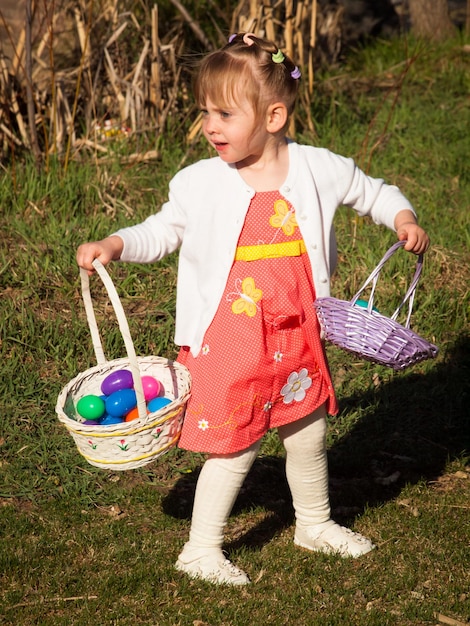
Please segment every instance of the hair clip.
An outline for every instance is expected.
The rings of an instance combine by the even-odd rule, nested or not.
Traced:
[[[284,59],[285,61],[285,57],[284,55],[280,49],[278,49],[277,52],[272,54],[272,60],[273,62],[278,64],[283,63]]]
[[[243,36],[243,42],[248,46],[250,46],[254,44],[255,43],[254,40],[250,37],[255,37],[257,36],[253,33],[245,33]]]
[[[228,38],[228,42],[229,44],[232,43],[233,40],[237,37],[237,33],[235,33],[229,36],[231,37]]]
[[[292,78],[296,80],[300,79],[301,75],[301,73],[298,67],[299,66],[295,66],[294,70],[292,70],[290,74]]]

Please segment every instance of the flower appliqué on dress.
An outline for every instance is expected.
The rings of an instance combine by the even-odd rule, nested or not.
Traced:
[[[294,401],[300,402],[305,399],[307,389],[309,389],[312,384],[312,380],[308,375],[308,371],[306,368],[302,368],[299,372],[292,372],[287,379],[287,383],[282,388],[280,393],[283,397],[283,403],[288,404]]]
[[[202,355],[206,355],[210,352],[210,348],[208,344],[206,344],[202,347],[201,351]]]
[[[206,419],[202,419],[198,421],[198,428],[202,430],[202,431],[206,431],[209,427],[209,424],[207,420]]]
[[[238,290],[236,295],[241,296],[232,303],[232,312],[235,314],[240,314],[245,313],[250,317],[255,317],[257,310],[257,302],[262,298],[262,290],[256,288],[254,280],[252,277],[246,277],[241,283],[241,292],[237,285]]]
[[[270,218],[269,222],[272,227],[277,228],[281,228],[286,236],[292,236],[298,225],[293,209],[290,209],[286,201],[282,199],[279,199],[274,202],[274,209],[275,213]]]
[[[273,357],[275,362],[278,363],[282,362],[283,357],[283,353],[279,351],[277,351],[274,353],[274,357]]]

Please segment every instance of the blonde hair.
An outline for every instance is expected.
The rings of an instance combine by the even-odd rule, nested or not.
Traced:
[[[200,63],[193,81],[194,96],[198,105],[204,107],[208,98],[220,109],[239,102],[242,98],[247,100],[253,108],[256,121],[261,120],[270,104],[277,101],[284,102],[289,115],[293,112],[297,96],[300,73],[290,58],[283,54],[273,42],[244,32],[231,37],[228,44],[221,49],[208,54]]]

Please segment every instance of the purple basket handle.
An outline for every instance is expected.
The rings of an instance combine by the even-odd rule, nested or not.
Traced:
[[[372,311],[374,300],[374,294],[380,272],[385,264],[397,250],[405,245],[407,241],[399,241],[390,247],[376,267],[369,276],[356,294],[351,300],[351,304],[355,304],[368,284],[372,281],[372,287],[368,302],[367,309],[369,313]],[[418,282],[422,271],[423,263],[423,254],[418,255],[415,273],[407,291],[400,304],[391,317],[392,320],[396,320],[400,311],[407,301],[409,302],[409,308],[405,328],[409,328],[415,293]]]

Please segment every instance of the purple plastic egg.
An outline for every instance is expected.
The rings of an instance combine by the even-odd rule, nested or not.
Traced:
[[[132,373],[128,370],[116,370],[110,374],[102,381],[101,388],[102,393],[108,396],[117,391],[125,389],[133,389],[133,380]]]
[[[172,401],[168,398],[164,397],[158,397],[153,399],[148,403],[147,407],[149,412],[152,413],[162,408],[171,402]]]
[[[106,408],[106,412],[110,415],[116,417],[122,417],[135,407],[137,404],[136,395],[134,390],[125,388],[114,392],[108,396],[105,402]]]
[[[82,422],[82,425],[87,426],[101,425],[101,420],[84,420],[86,421]]]
[[[157,397],[162,389],[162,386],[160,382],[152,376],[147,375],[141,377],[145,401],[148,402]]]

